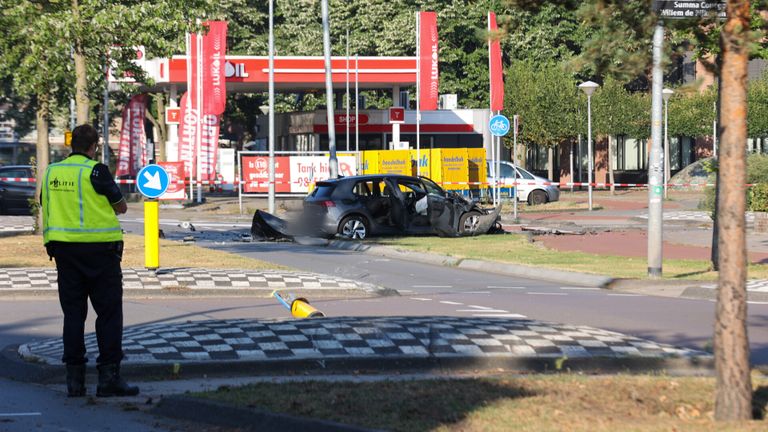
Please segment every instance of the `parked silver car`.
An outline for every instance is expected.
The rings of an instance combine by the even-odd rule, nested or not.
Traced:
[[[527,202],[532,205],[542,204],[559,200],[560,191],[556,185],[551,185],[551,180],[534,175],[522,168],[518,167],[507,161],[500,161],[500,172],[501,174],[499,179],[503,193],[512,190],[516,172],[517,182],[517,197],[518,201]],[[492,166],[491,161],[486,161],[487,173],[487,180],[492,186],[496,180],[495,166]]]

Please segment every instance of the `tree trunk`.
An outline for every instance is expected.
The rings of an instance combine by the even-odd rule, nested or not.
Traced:
[[[167,140],[167,127],[164,114],[165,110],[165,102],[163,93],[156,93],[151,95],[155,102],[158,115],[156,119],[149,110],[145,110],[145,118],[151,122],[155,131],[155,144],[157,160],[158,161],[166,162],[166,149],[165,145]]]
[[[554,180],[554,148],[555,147],[551,146],[547,148],[548,166],[548,179],[553,180]]]
[[[75,33],[73,45],[73,56],[75,68],[75,75],[76,79],[75,86],[76,115],[77,125],[88,123],[89,119],[89,100],[87,88],[87,68],[85,55],[81,39],[78,33],[80,29],[80,18],[78,0],[72,0],[71,5],[73,20],[75,23]]]
[[[48,132],[49,126],[49,108],[50,110],[48,95],[37,95],[38,99],[36,117],[36,129],[37,133],[35,174],[36,180],[36,187],[34,199],[37,203],[35,214],[35,234],[42,234],[42,207],[39,201],[41,192],[43,185],[45,172],[49,164],[49,136]]]
[[[746,246],[745,231],[746,189],[747,91],[746,82],[747,76],[749,25],[749,0],[727,0],[727,20],[721,34],[722,69],[721,110],[721,135],[719,161],[719,176],[720,200],[718,204],[719,230],[719,285],[716,312],[714,342],[717,382],[715,405],[715,419],[721,421],[747,420],[752,418],[752,388],[750,375],[749,352],[746,324]]]
[[[613,166],[614,155],[613,148],[614,140],[612,135],[608,135],[608,169],[611,195],[615,195],[615,180]]]
[[[718,208],[720,199],[719,180],[719,169],[716,169],[715,176],[715,197],[713,217],[713,229],[711,249],[711,263],[713,271],[719,271],[718,254],[719,256],[718,243],[719,225],[718,221],[719,217],[718,212]],[[718,135],[713,137],[713,152],[714,150],[714,142],[720,140],[722,129],[720,122],[721,107],[720,100],[722,85],[722,57],[719,53],[716,60],[717,70],[717,77],[718,93],[716,107],[716,114],[717,128],[716,133]],[[715,163],[717,163],[717,157],[715,157]]]

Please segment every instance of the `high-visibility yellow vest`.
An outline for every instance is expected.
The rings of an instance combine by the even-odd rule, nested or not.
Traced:
[[[73,155],[60,162],[49,165],[46,171],[42,191],[42,200],[44,245],[51,241],[86,243],[114,242],[122,240],[122,232],[119,222],[107,197],[96,192],[92,185],[90,177],[97,162],[83,155]]]

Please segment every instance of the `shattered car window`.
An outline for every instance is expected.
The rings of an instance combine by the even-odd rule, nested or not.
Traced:
[[[358,182],[353,189],[353,195],[360,197],[368,197],[372,195],[371,190],[372,192],[372,182]]]
[[[428,194],[436,195],[438,196],[442,196],[444,195],[444,191],[435,183],[431,180],[426,178],[422,178],[422,180]]]

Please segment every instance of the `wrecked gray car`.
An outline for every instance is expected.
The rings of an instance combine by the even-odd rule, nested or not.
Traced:
[[[440,236],[466,236],[483,234],[500,230],[499,217],[500,208],[482,208],[476,203],[455,192],[444,190],[429,178],[398,175],[377,174],[346,177],[318,182],[313,190],[304,200],[301,215],[292,221],[286,221],[265,212],[257,211],[253,218],[252,231],[255,238],[276,238],[302,236],[344,237],[350,239],[363,239],[372,235],[413,235],[436,234]]]

